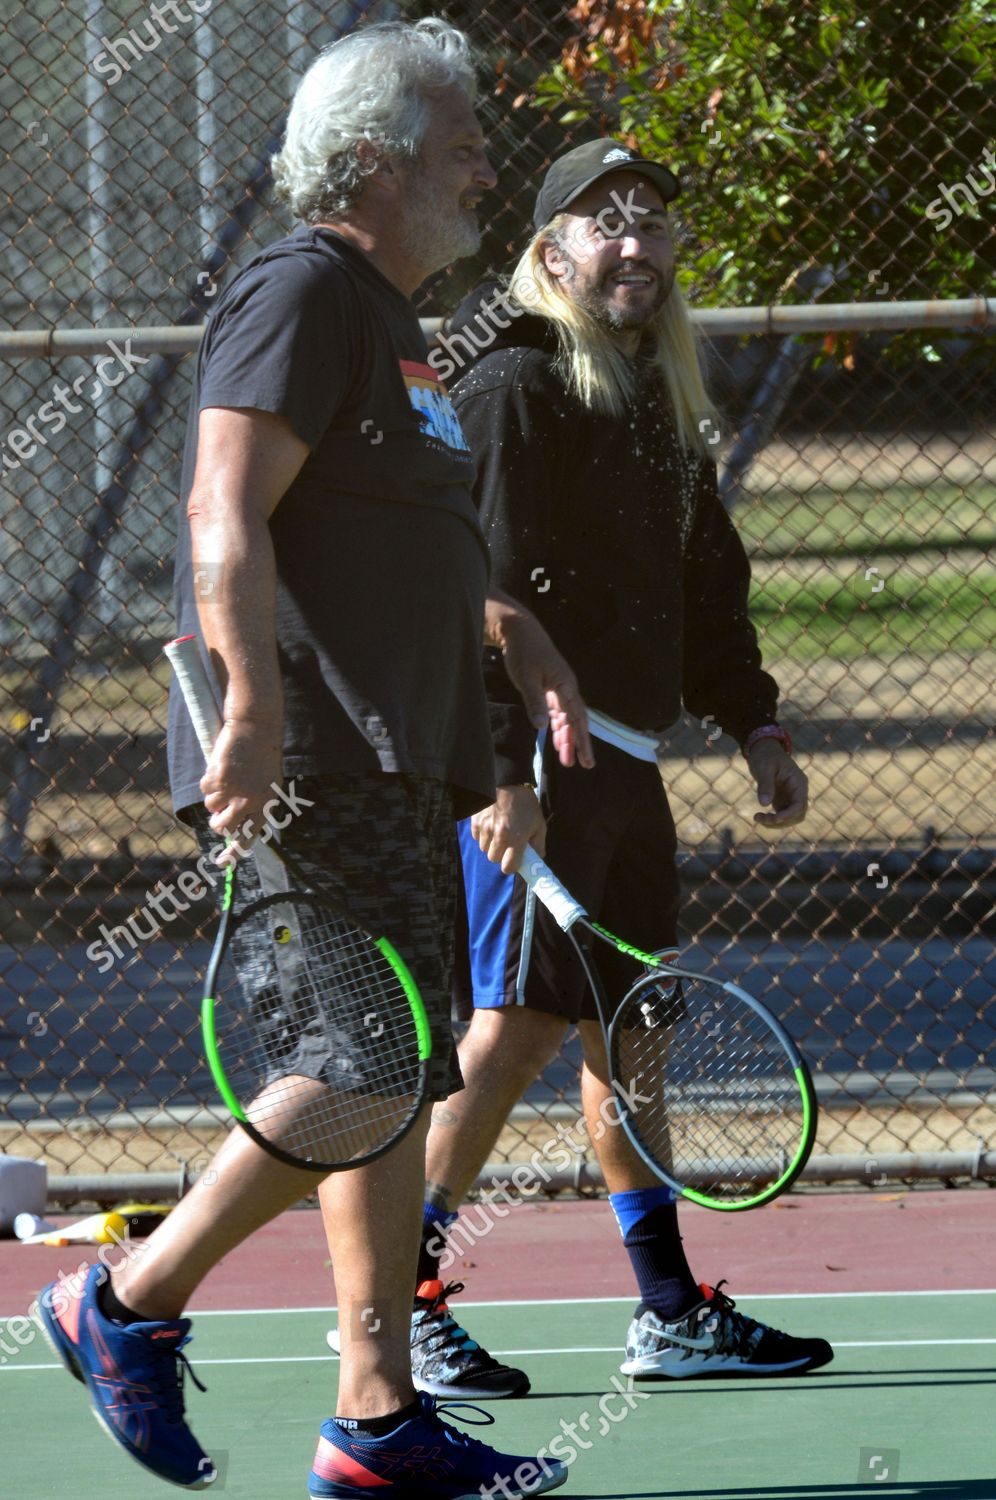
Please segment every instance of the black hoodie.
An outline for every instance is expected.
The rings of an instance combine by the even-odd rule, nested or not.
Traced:
[[[492,556],[492,582],[533,610],[576,673],[587,704],[636,729],[662,731],[677,719],[683,702],[697,719],[709,715],[741,744],[753,729],[776,720],[777,685],[762,669],[756,634],[746,614],[750,573],[745,551],[717,495],[715,464],[680,448],[660,379],[649,366],[627,416],[618,420],[588,411],[569,393],[556,367],[557,335],[549,320],[525,312],[514,318],[503,305],[497,319],[481,310],[497,288],[490,282],[469,295],[458,309],[433,364],[444,380],[453,374],[442,361],[465,370],[451,392],[477,466],[474,496]],[[495,649],[485,651],[485,675],[494,738],[498,786],[530,781],[535,732]]]

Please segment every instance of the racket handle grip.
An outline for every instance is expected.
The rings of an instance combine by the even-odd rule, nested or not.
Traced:
[[[532,847],[527,845],[518,868],[518,873],[547,909],[564,932],[568,932],[575,922],[587,916],[587,912],[570,894]]]
[[[186,636],[166,644],[164,650],[178,681],[206,761],[210,760],[214,744],[222,728],[222,721],[200,652],[198,641],[195,636]]]
[[[210,761],[214,744],[221,730],[223,721],[216,702],[213,689],[202,659],[197,638],[189,635],[167,643],[164,650],[178,681],[206,762]],[[264,838],[255,842],[254,855],[264,879],[264,889],[271,890],[285,889],[283,860]]]

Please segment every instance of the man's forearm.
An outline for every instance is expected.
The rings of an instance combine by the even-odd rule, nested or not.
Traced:
[[[501,649],[508,678],[521,695],[523,706],[534,730],[549,726],[561,765],[570,766],[577,762],[588,768],[595,764],[585,709],[575,674],[537,617],[501,590],[492,589],[486,602],[485,619],[485,643]],[[499,784],[512,783],[499,770]],[[516,774],[514,784],[525,779]]]
[[[210,653],[224,693],[224,716],[227,722],[242,721],[281,724],[283,705],[276,642],[276,566],[268,522],[248,508],[191,497],[190,513],[195,595],[203,638]]]

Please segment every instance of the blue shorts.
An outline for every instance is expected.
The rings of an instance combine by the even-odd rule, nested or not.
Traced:
[[[675,948],[679,900],[675,828],[657,765],[640,760],[600,740],[594,770],[561,767],[551,746],[545,752],[540,796],[548,822],[546,862],[595,919],[630,943],[656,953]],[[598,1016],[582,968],[569,939],[519,878],[507,876],[479,850],[468,820],[458,825],[465,901],[457,923],[456,997],[458,1014],[466,1018],[472,1009],[519,1005],[561,1016],[573,1022]],[[591,951],[611,1004],[616,1005],[636,977],[633,963],[599,942]]]

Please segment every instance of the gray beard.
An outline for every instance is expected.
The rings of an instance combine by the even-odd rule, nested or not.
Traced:
[[[400,229],[405,252],[418,266],[425,267],[425,277],[444,268],[456,260],[476,253],[482,241],[482,232],[468,220],[442,208],[435,197],[419,185],[409,196],[402,215]]]

